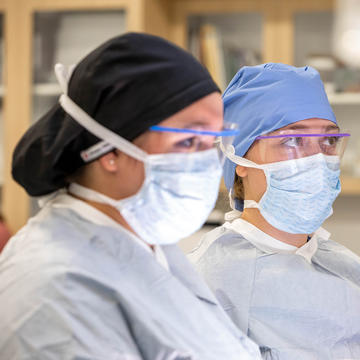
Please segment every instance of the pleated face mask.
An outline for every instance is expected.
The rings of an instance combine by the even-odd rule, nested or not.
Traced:
[[[310,234],[317,230],[321,225],[332,213],[332,204],[340,192],[340,182],[339,178],[340,172],[339,166],[340,162],[336,156],[332,157],[321,154],[318,154],[304,158],[291,160],[269,164],[262,168],[265,172],[267,183],[267,187],[266,191],[258,203],[252,200],[244,200],[244,208],[258,208],[266,221],[276,228],[289,233],[298,234]]]
[[[157,244],[161,245],[174,243],[198,230],[206,220],[216,201],[222,172],[217,150],[212,149],[193,153],[177,153],[148,155],[144,158],[145,172],[145,180],[139,191],[132,196],[118,201],[74,183],[70,185],[69,192],[86,199],[110,205],[117,209],[125,220],[141,239],[150,244]]]

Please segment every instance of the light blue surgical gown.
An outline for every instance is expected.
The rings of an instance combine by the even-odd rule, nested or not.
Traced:
[[[237,219],[217,228],[205,235],[200,244],[189,256],[198,271],[204,278],[225,310],[237,326],[260,346],[263,359],[306,360],[360,359],[360,258],[344,247],[329,239],[330,234],[321,227],[303,247],[297,248],[274,239],[243,219]]]
[[[111,226],[111,220],[88,205],[67,195],[61,195],[48,203],[9,243],[0,257],[0,360],[40,360],[44,359],[79,360],[174,360],[197,359],[202,360],[261,359],[260,354],[256,345],[239,331],[227,316],[210,291],[175,245],[161,247],[169,270],[164,267],[164,261],[158,262],[151,251],[139,244],[139,239],[121,227]]]

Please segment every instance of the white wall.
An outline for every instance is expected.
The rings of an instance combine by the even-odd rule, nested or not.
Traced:
[[[322,226],[332,234],[331,238],[347,247],[359,255],[360,255],[360,196],[341,196],[335,201],[334,208],[334,213]]]

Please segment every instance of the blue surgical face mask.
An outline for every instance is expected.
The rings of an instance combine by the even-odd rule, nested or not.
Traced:
[[[141,239],[150,244],[157,244],[161,245],[174,243],[181,239],[190,235],[202,226],[216,202],[222,170],[217,150],[212,149],[193,153],[180,153],[147,155],[144,162],[145,170],[145,180],[140,190],[134,195],[125,199],[117,200],[108,197],[93,190],[85,188],[77,184],[70,184],[69,192],[87,199],[108,204],[116,208],[125,220]]]
[[[230,158],[239,165],[262,169],[265,173],[267,182],[267,188],[259,202],[252,200],[244,200],[244,208],[258,208],[261,214],[268,223],[278,229],[289,233],[298,234],[310,234],[320,227],[324,220],[332,214],[332,204],[340,192],[341,189],[339,177],[340,173],[340,161],[338,156],[327,156],[320,153],[312,156],[267,164],[255,164],[247,159],[229,154]]]

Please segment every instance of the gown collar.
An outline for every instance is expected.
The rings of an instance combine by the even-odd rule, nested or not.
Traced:
[[[153,254],[157,262],[161,264],[166,270],[169,270],[168,262],[161,246],[155,245],[154,248],[154,253],[147,244],[134,234],[126,229],[118,223],[108,216],[102,212],[82,201],[66,193],[61,193],[51,200],[52,207],[63,208],[68,208],[74,211],[82,217],[92,223],[103,226],[108,226],[116,229],[122,232],[126,232],[126,234],[145,250]]]
[[[308,242],[299,248],[276,239],[262,231],[247,221],[240,218],[238,218],[231,222],[226,222],[224,225],[225,228],[235,231],[243,236],[257,248],[267,254],[283,253],[284,254],[296,254],[301,256],[304,258],[310,263],[313,256],[316,252],[318,248],[318,239],[328,240],[331,234],[321,227],[313,233],[314,234]]]

